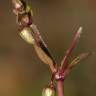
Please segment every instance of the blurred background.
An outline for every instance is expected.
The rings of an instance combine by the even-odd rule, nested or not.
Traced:
[[[42,90],[45,85],[49,83],[50,77],[50,70],[47,65],[43,64],[38,58],[32,46],[28,45],[26,42],[21,39],[17,30],[18,28],[15,21],[15,16],[12,12],[13,7],[11,3],[11,0],[3,0],[1,1],[0,2],[0,52],[0,96],[41,96]],[[35,21],[44,39],[57,63],[60,64],[61,61],[64,55],[66,50],[69,46],[75,33],[79,27],[79,26],[83,26],[83,33],[81,37],[80,41],[77,47],[74,51],[70,59],[70,61],[76,57],[79,54],[83,52],[92,51],[96,51],[96,0],[26,0],[32,7]],[[65,82],[65,96],[96,96],[96,55],[95,55],[90,57],[90,58],[79,64],[77,66],[70,75]]]

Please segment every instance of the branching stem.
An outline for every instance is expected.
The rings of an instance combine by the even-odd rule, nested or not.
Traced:
[[[74,37],[71,45],[66,52],[65,56],[64,57],[63,61],[61,65],[61,69],[62,73],[63,73],[68,65],[68,60],[73,50],[77,44],[78,41],[82,32],[82,28],[81,26],[77,32]]]
[[[71,44],[71,45],[66,52],[64,57],[60,66],[57,66],[57,64],[49,51],[49,50],[43,40],[41,35],[40,34],[39,30],[35,24],[33,20],[33,17],[32,10],[28,4],[26,4],[26,2],[22,0],[12,0],[12,5],[13,3],[14,8],[13,12],[15,13],[16,17],[17,24],[19,25],[20,36],[23,37],[24,40],[28,43],[33,45],[36,52],[41,61],[43,61],[43,63],[48,64],[51,70],[52,74],[51,82],[48,84],[51,86],[46,86],[48,87],[44,89],[45,94],[41,96],[54,96],[55,90],[54,84],[54,80],[58,81],[57,82],[57,90],[58,96],[64,96],[64,81],[74,67],[78,63],[82,60],[86,59],[88,57],[92,54],[93,54],[93,52],[84,53],[80,55],[76,58],[74,59],[70,65],[68,63],[70,62],[68,62],[70,57],[73,50],[76,46],[81,35],[82,31],[82,27],[80,27],[78,31],[76,33]]]

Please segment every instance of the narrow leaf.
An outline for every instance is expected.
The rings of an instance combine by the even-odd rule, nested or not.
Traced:
[[[66,80],[67,75],[68,77],[74,67],[80,62],[86,59],[90,56],[94,54],[94,52],[86,52],[88,53],[83,53],[76,57],[71,63],[71,65],[70,63],[64,73],[64,77]]]
[[[78,41],[81,35],[82,31],[82,27],[80,27],[74,37],[71,45],[68,50],[67,50],[65,55],[61,63],[61,67],[62,71],[64,71],[68,65],[68,60],[73,50],[77,44]]]
[[[74,68],[79,62],[85,60],[86,59],[93,54],[95,53],[93,52],[86,52],[88,53],[83,53],[81,54],[70,63],[72,64],[69,64],[68,69],[70,69],[70,70]]]
[[[44,63],[49,65],[53,73],[55,70],[54,71],[55,66],[54,65],[55,63],[52,58],[50,54],[49,55],[49,51],[45,48],[47,47],[42,46],[44,47],[39,46],[36,44],[34,44],[34,48],[37,54],[41,61],[45,62]]]
[[[49,65],[53,73],[55,70],[54,71],[55,67],[55,63],[56,64],[54,60],[47,47],[42,38],[38,29],[35,24],[32,24],[31,27],[33,31],[32,30],[34,37],[34,38],[36,42],[36,44],[34,44],[34,47],[37,54],[41,61],[45,62],[44,63]]]

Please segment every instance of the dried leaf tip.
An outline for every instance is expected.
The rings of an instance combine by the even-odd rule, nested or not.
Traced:
[[[81,35],[83,28],[84,27],[79,27],[79,28],[76,34],[76,39],[79,39]]]
[[[79,27],[78,33],[81,34],[83,29],[83,27]]]

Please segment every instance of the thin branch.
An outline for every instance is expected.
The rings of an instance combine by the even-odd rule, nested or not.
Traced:
[[[64,71],[68,65],[68,60],[73,50],[77,44],[78,41],[82,32],[82,28],[81,26],[75,35],[71,45],[68,50],[67,50],[63,60],[62,59],[61,65],[61,69],[63,73]]]
[[[64,76],[65,80],[66,79],[67,75],[68,77],[74,67],[80,62],[87,59],[87,58],[95,53],[96,52],[86,52],[88,53],[83,53],[76,57],[71,63],[72,64],[69,64],[64,73],[65,78]]]
[[[76,56],[78,57],[74,59],[71,63],[71,64],[68,65],[68,69],[71,70],[80,62],[86,59],[90,56],[94,54],[96,52],[86,52],[88,53],[83,53],[78,56]]]

